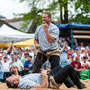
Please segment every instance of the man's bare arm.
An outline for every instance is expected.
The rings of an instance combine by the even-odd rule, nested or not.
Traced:
[[[37,40],[34,40],[35,47],[37,50],[40,46]]]
[[[46,69],[45,71],[44,69],[42,72],[42,83],[41,87],[43,88],[47,88],[48,86],[47,73]]]
[[[44,24],[43,27],[44,28],[47,40],[51,43],[55,41],[56,40],[48,31],[48,24]]]
[[[42,74],[41,72],[42,76],[42,84],[41,85],[36,83],[35,86],[35,88],[47,88],[48,86],[47,75],[47,71],[46,70],[42,70]]]

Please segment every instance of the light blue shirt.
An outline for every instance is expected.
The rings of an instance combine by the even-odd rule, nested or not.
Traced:
[[[68,50],[63,51],[63,49],[61,49],[61,57],[60,55],[61,66],[63,67],[69,64],[67,61],[68,60],[67,55]]]
[[[56,39],[55,41],[51,43],[47,40],[44,28],[43,29],[43,24],[38,27],[35,32],[35,40],[38,40],[40,47],[41,50],[44,51],[56,49],[58,48],[59,32],[59,31],[58,27],[51,23],[50,24],[48,28],[49,33]]]
[[[37,73],[33,74],[29,74],[22,77],[20,79],[18,87],[21,88],[27,89],[30,88],[34,88],[35,87],[35,83],[36,83],[41,85],[42,81],[42,75],[40,73]]]

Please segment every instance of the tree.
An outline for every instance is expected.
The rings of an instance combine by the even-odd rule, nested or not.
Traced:
[[[76,22],[80,22],[86,24],[90,24],[90,0],[76,0],[75,5],[75,12],[77,13],[75,18],[73,20]]]
[[[32,20],[33,22],[32,27],[29,28],[34,31],[37,26],[37,25],[41,24],[41,15],[43,12],[44,11],[49,11],[52,13],[53,19],[57,18],[56,19],[61,21],[61,23],[75,22],[79,22],[83,23],[83,22],[88,24],[89,23],[90,25],[90,19],[89,21],[90,15],[89,17],[90,13],[90,7],[89,3],[90,5],[90,0],[20,0],[20,2],[22,2],[27,1],[29,6],[31,7],[30,12],[22,14],[20,15],[23,15],[23,20],[26,22],[24,26],[23,24],[24,28],[26,24],[27,25],[29,22],[29,20]],[[73,12],[72,7],[75,7],[75,9]],[[58,12],[59,16],[56,17],[56,16]],[[49,3],[48,4],[48,5],[45,4]],[[45,6],[47,7],[44,7]]]

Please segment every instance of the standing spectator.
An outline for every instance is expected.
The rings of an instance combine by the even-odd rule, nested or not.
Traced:
[[[9,46],[11,47],[8,47],[7,51],[7,55],[8,55],[12,54],[10,53],[17,50],[15,48],[13,44],[13,43]]]
[[[75,59],[75,61],[72,61],[71,64],[74,68],[76,70],[77,74],[79,77],[80,78],[81,65],[81,64],[79,60],[80,59],[79,56],[76,56]]]
[[[14,57],[14,53],[12,52],[10,53],[10,57],[9,61],[12,62]]]
[[[1,63],[1,71],[4,72],[9,72],[10,71],[9,67],[10,69],[10,61],[9,63],[8,58],[9,57],[5,56],[2,58],[4,59]]]
[[[68,49],[68,45],[67,47],[66,42],[64,42],[64,45],[62,49],[61,50],[61,57],[60,55],[61,66],[63,67],[69,64],[68,61],[67,55]]]
[[[23,55],[23,53],[24,53],[22,48],[18,48],[18,57],[21,61],[21,59]]]
[[[48,59],[51,64],[51,69],[55,68],[58,64],[59,66],[60,55],[60,51],[58,46],[59,34],[59,29],[55,25],[51,23],[51,13],[49,12],[44,12],[42,16],[42,18],[43,24],[38,27],[35,32],[35,38],[34,42],[35,44],[35,48],[38,49],[37,57],[34,63],[33,70],[33,72],[39,72],[41,68],[43,63],[45,63]]]

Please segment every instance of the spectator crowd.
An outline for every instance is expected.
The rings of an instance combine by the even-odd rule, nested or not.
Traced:
[[[17,68],[19,72],[23,71],[23,75],[24,74],[32,73],[33,65],[34,62],[36,58],[37,52],[38,51],[34,48],[27,47],[23,48],[17,48],[13,46],[13,44],[11,44],[11,45],[8,49],[4,49],[0,48],[0,81],[4,81],[2,80],[8,77],[8,75],[2,74],[8,72],[12,72],[12,67],[17,67]],[[82,43],[78,44],[76,41],[73,48],[71,48],[70,43],[64,38],[60,38],[58,44],[59,48],[61,52],[60,53],[60,64],[63,68],[64,67],[67,65],[71,64],[73,66],[77,73],[80,79],[85,80],[90,78],[89,72],[90,70],[90,47],[88,46],[84,46],[84,44]],[[46,63],[43,64],[42,69],[45,69],[50,70],[50,66],[51,67],[49,62],[47,59]]]

